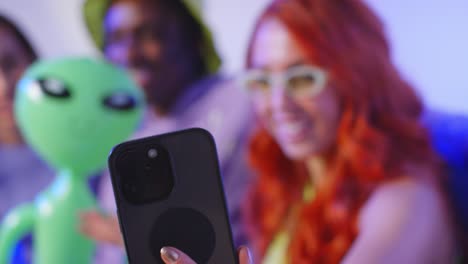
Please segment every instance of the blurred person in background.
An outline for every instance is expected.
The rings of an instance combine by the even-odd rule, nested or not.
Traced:
[[[15,87],[17,82],[25,70],[37,57],[36,53],[29,42],[19,29],[6,17],[0,15],[0,220],[5,216],[8,210],[21,203],[30,200],[52,180],[52,172],[26,144],[21,137],[14,118],[13,103],[15,91]]]
[[[258,263],[450,263],[456,258],[454,225],[444,188],[444,176],[440,159],[432,148],[428,132],[420,121],[424,107],[411,85],[404,80],[391,60],[390,48],[384,33],[383,25],[375,14],[360,0],[279,0],[271,3],[258,20],[248,50],[247,71],[242,78],[257,113],[259,129],[253,135],[249,149],[250,161],[257,175],[245,204],[245,218],[248,225],[248,231]]]
[[[249,102],[245,95],[228,80],[217,74],[220,64],[220,60],[214,48],[210,33],[201,21],[196,9],[189,1],[143,0],[119,0],[107,1],[89,0],[85,2],[84,11],[88,28],[96,43],[110,61],[127,69],[144,90],[148,101],[147,117],[135,138],[153,135],[190,127],[202,127],[211,132],[216,140],[231,221],[236,244],[244,243],[242,228],[239,224],[240,216],[240,202],[243,196],[248,174],[243,155],[249,114]],[[112,216],[106,216],[97,212],[87,212],[82,215],[82,231],[93,239],[123,245],[115,213],[115,204],[110,179],[106,176],[101,195],[102,205]],[[107,263],[115,260],[106,259]]]

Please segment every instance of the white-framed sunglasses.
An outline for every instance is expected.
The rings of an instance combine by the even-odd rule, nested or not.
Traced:
[[[327,72],[324,70],[318,67],[310,65],[301,65],[292,67],[287,70],[280,73],[270,73],[266,71],[257,69],[249,70],[239,78],[240,86],[250,94],[257,96],[270,96],[273,89],[284,89],[290,95],[294,97],[314,96],[320,93],[325,86],[327,81]]]

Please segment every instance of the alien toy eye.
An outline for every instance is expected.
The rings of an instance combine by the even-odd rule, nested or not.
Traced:
[[[49,96],[63,99],[68,98],[72,95],[71,94],[69,90],[63,82],[57,79],[49,78],[42,78],[37,81],[43,93]]]
[[[127,93],[123,92],[117,92],[105,97],[103,100],[103,105],[107,107],[116,110],[122,111],[126,111],[131,110],[135,108],[137,104],[136,99],[131,95]]]

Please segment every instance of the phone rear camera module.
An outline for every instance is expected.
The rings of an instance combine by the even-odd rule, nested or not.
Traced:
[[[134,204],[143,204],[166,199],[172,191],[174,184],[174,177],[168,151],[161,146],[139,146],[121,155],[117,161],[117,170],[120,174],[121,186],[125,199]]]
[[[153,159],[155,159],[158,155],[158,151],[156,149],[152,148],[148,150],[147,154],[148,158]]]

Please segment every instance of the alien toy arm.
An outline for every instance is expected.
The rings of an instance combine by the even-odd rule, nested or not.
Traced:
[[[15,246],[19,240],[31,230],[33,226],[35,217],[35,210],[33,204],[24,204],[12,210],[4,219],[0,226],[0,264],[6,264],[10,263],[12,256],[13,251]]]

